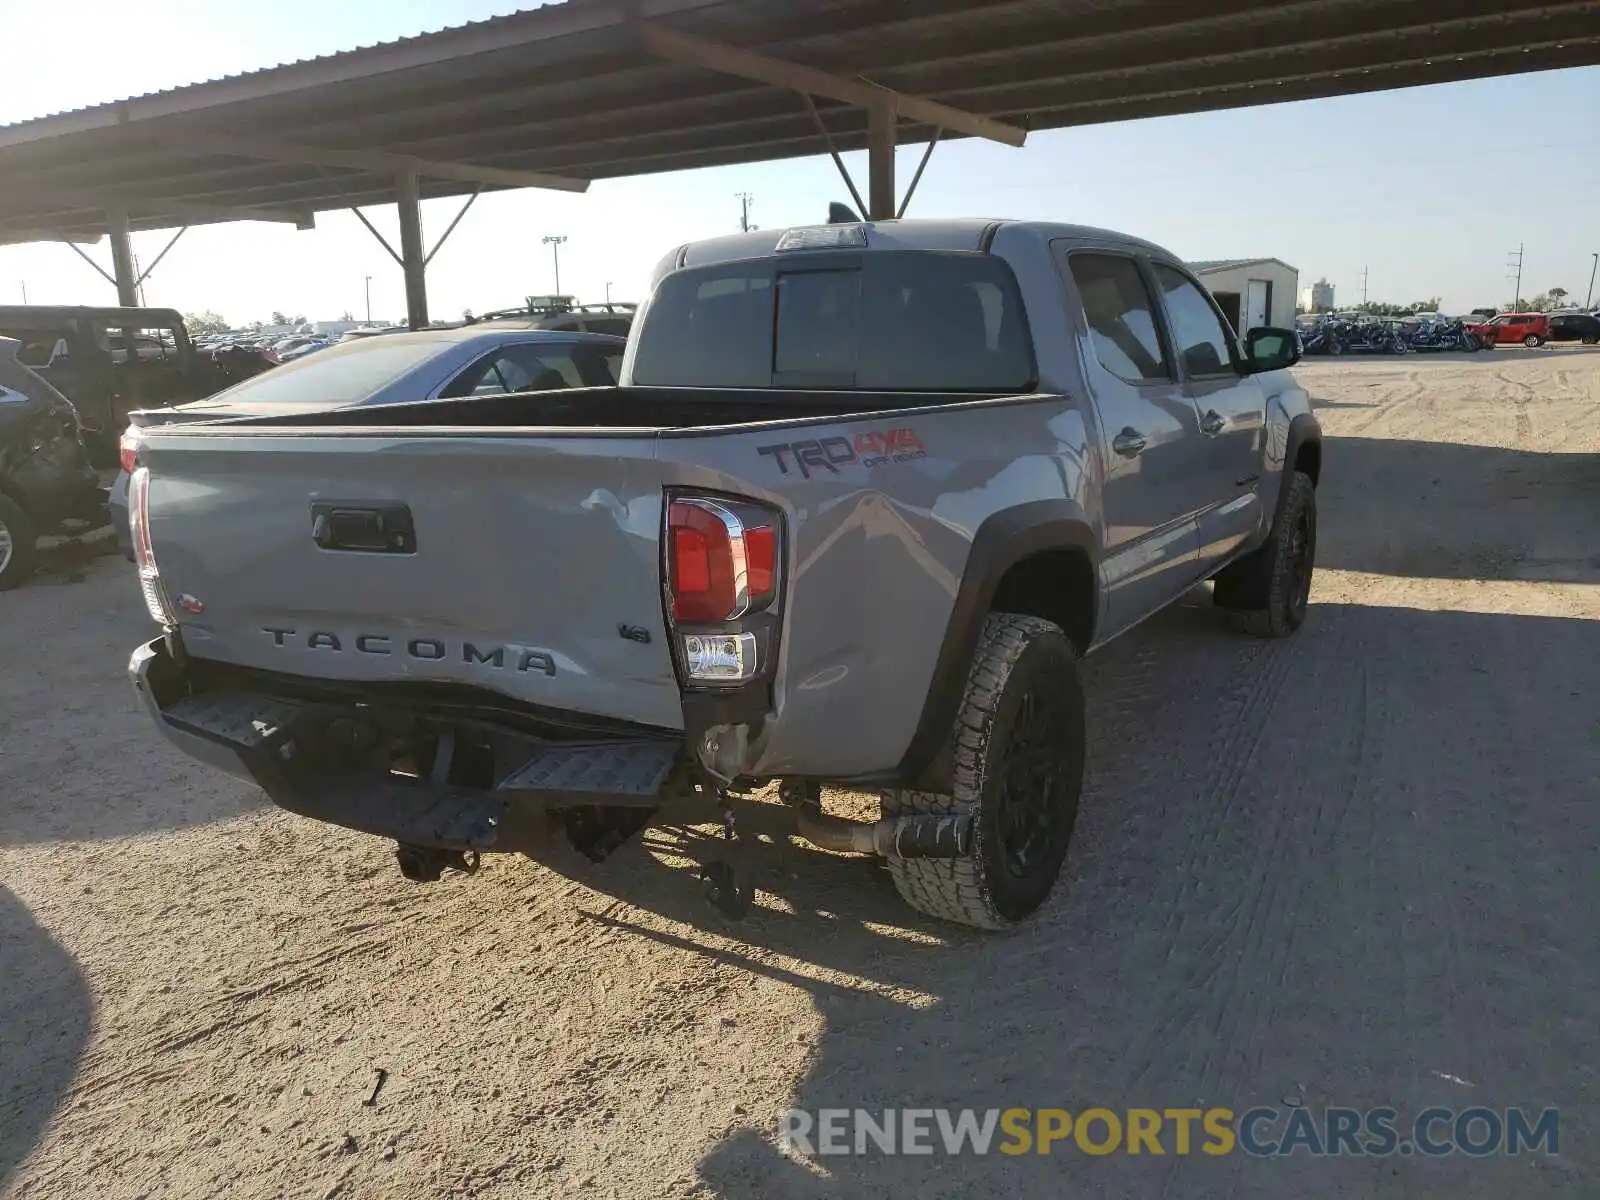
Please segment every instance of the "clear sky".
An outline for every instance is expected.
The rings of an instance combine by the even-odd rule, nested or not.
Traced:
[[[1297,266],[1303,286],[1323,275],[1336,284],[1340,305],[1360,300],[1360,272],[1367,267],[1371,298],[1406,302],[1438,294],[1447,312],[1510,302],[1507,253],[1526,242],[1525,298],[1559,285],[1582,301],[1600,236],[1600,66],[1344,98],[1034,134],[1023,151],[963,140],[938,147],[910,213],[1058,219],[1110,227],[1149,238],[1190,259],[1273,256]],[[0,124],[363,45],[534,6],[507,0],[282,0],[259,4],[190,0],[131,6],[112,0],[53,0],[51,4],[6,5],[6,67],[0,74]],[[453,318],[554,290],[547,234],[563,234],[562,289],[585,299],[636,297],[657,257],[681,241],[731,231],[738,224],[737,192],[754,193],[753,220],[764,227],[821,221],[830,200],[849,198],[826,157],[597,183],[584,196],[528,191],[483,195],[428,271],[432,316]],[[399,269],[349,212],[319,214],[315,232],[256,223],[191,228],[146,284],[148,303],[219,311],[236,324],[265,317],[274,309],[325,319],[364,311],[363,278],[370,274],[374,317],[404,317]],[[0,302],[53,303],[111,303],[115,292],[63,245],[0,246]],[[459,201],[424,204],[425,237],[443,230]],[[148,263],[167,235],[136,234],[135,254]],[[902,149],[900,178],[907,181],[921,151]],[[374,222],[393,237],[393,209],[375,209]],[[846,156],[864,187],[863,156]],[[110,262],[104,243],[90,251]]]

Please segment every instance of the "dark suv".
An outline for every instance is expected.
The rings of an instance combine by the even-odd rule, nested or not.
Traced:
[[[1578,340],[1587,345],[1594,345],[1600,341],[1600,317],[1587,313],[1565,313],[1551,315],[1549,319],[1549,341],[1565,341]]]
[[[0,336],[0,592],[18,585],[32,572],[38,537],[57,531],[72,520],[92,527],[106,521],[106,490],[100,486],[82,444],[78,415],[69,400],[19,360],[20,341]]]
[[[99,466],[115,465],[118,439],[127,424],[127,414],[136,409],[169,406],[203,398],[233,382],[236,372],[226,363],[197,357],[181,315],[172,309],[63,306],[0,306],[0,337],[13,338],[20,344],[15,357],[71,401],[81,422],[85,442]]]

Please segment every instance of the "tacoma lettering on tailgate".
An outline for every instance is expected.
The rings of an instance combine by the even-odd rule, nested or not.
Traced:
[[[398,655],[420,661],[443,661],[448,659],[491,669],[512,669],[523,672],[539,672],[553,677],[558,671],[553,656],[544,651],[518,646],[495,645],[480,647],[469,641],[455,644],[437,638],[413,638],[400,641],[385,635],[362,633],[349,638],[355,653],[378,656]],[[292,628],[262,627],[262,632],[272,637],[274,646],[281,648],[304,638],[305,647],[311,650],[346,653],[345,642],[337,633],[329,631],[312,631],[304,635]]]

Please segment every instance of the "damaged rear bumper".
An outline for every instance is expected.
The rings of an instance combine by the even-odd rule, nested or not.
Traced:
[[[260,786],[274,803],[288,811],[411,845],[456,851],[516,850],[537,838],[546,811],[591,806],[653,808],[693,789],[681,735],[551,741],[474,722],[430,715],[418,709],[294,698],[226,688],[197,691],[165,639],[156,639],[133,652],[128,674],[161,734],[187,755]]]

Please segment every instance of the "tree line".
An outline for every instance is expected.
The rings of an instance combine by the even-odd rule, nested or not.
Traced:
[[[1438,312],[1442,298],[1436,296],[1427,298],[1408,304],[1401,304],[1384,301],[1365,301],[1347,310],[1366,315],[1378,316],[1401,317],[1423,312]],[[1569,293],[1565,288],[1554,287],[1529,299],[1508,300],[1498,306],[1498,311],[1548,312],[1566,307]],[[1308,311],[1303,305],[1299,310],[1303,314]]]

